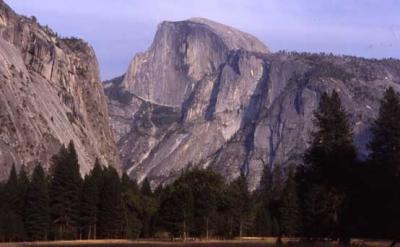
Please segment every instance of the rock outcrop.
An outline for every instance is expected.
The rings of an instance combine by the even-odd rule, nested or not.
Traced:
[[[110,126],[105,96],[100,82],[98,64],[93,49],[82,40],[74,38],[60,38],[51,30],[38,24],[34,17],[30,18],[17,15],[4,2],[0,0],[0,152],[0,179],[4,179],[13,163],[19,168],[23,163],[29,167],[39,162],[48,167],[50,157],[59,150],[61,145],[73,140],[77,149],[82,173],[86,172],[93,166],[96,156],[105,164],[119,167],[120,162]]]
[[[154,184],[168,182],[189,166],[211,167],[229,179],[235,178],[242,172],[246,173],[252,189],[257,187],[264,164],[297,164],[302,161],[302,154],[309,142],[309,133],[313,128],[313,112],[323,91],[338,90],[354,128],[355,140],[362,157],[368,153],[365,147],[368,140],[370,123],[377,114],[380,97],[386,87],[391,86],[400,91],[400,61],[392,59],[378,60],[322,54],[292,53],[283,52],[273,53],[257,39],[232,28],[203,19],[191,19],[186,21],[161,23],[151,46],[148,51],[136,55],[125,75],[105,84],[105,91],[108,96],[111,119],[124,169],[139,180],[148,177]]]

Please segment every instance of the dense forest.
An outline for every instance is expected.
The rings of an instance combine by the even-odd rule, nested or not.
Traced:
[[[115,238],[231,238],[241,236],[294,236],[308,240],[331,239],[346,243],[353,237],[359,237],[395,239],[400,233],[396,223],[400,222],[400,95],[389,87],[381,102],[379,115],[371,128],[371,139],[368,147],[370,154],[367,160],[359,160],[353,140],[351,127],[338,95],[335,91],[321,95],[319,106],[315,113],[315,131],[311,133],[311,143],[304,155],[303,163],[283,167],[279,164],[266,164],[257,190],[249,191],[246,180],[246,174],[241,174],[237,179],[229,182],[210,169],[197,169],[183,170],[178,178],[171,184],[158,186],[153,191],[147,178],[140,185],[125,174],[120,176],[114,168],[96,162],[91,172],[82,178],[79,171],[79,165],[75,148],[72,142],[66,148],[62,147],[58,154],[54,156],[48,172],[39,164],[29,173],[23,166],[18,172],[13,168],[7,181],[0,185],[0,241]]]

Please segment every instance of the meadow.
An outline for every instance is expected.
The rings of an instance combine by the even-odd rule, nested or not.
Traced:
[[[0,244],[0,247],[12,247],[35,246],[60,247],[66,247],[70,246],[77,247],[123,247],[263,247],[282,246],[301,247],[312,246],[316,247],[331,246],[340,246],[335,242],[305,243],[299,243],[297,239],[289,238],[284,238],[282,244],[278,245],[276,243],[276,238],[266,238],[264,239],[224,240],[184,241],[166,241],[144,240],[117,240],[113,239],[107,240],[84,240],[62,241],[40,241],[32,242],[6,243]],[[353,239],[350,246],[368,246],[373,247],[390,246],[391,241],[381,240],[371,240]]]

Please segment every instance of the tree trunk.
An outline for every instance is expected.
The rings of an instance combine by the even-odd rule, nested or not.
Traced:
[[[242,236],[242,221],[240,221],[239,230],[239,237],[241,240]]]
[[[89,229],[87,239],[90,239],[91,237],[91,233],[92,225],[89,225]]]
[[[230,236],[233,237],[233,219],[234,218],[230,217]]]
[[[61,223],[59,226],[59,236],[58,236],[60,240],[62,237],[62,227],[63,227]]]
[[[186,241],[186,236],[187,238],[186,233],[186,221],[184,218],[183,225],[183,240]]]
[[[206,238],[208,241],[209,237],[209,220],[207,216],[206,221]]]

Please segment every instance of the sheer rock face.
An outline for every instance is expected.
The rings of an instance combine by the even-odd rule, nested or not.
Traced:
[[[210,167],[231,180],[243,172],[247,175],[251,188],[257,187],[264,164],[297,164],[302,161],[302,155],[309,142],[309,134],[313,127],[313,113],[323,92],[337,90],[354,128],[355,141],[360,150],[360,154],[365,157],[370,125],[377,114],[380,96],[389,85],[400,91],[400,61],[391,59],[375,60],[319,54],[272,53],[255,38],[231,28],[203,19],[192,19],[180,22],[163,22],[159,27],[153,43],[147,52],[135,56],[125,76],[106,83],[105,90],[108,97],[112,125],[124,168],[132,176],[141,180],[147,176],[156,184],[170,181],[184,169],[191,166]]]
[[[28,18],[15,14],[4,2],[0,0],[0,151],[0,178],[4,179],[13,163],[19,168],[23,163],[30,168],[38,162],[48,167],[51,156],[58,151],[61,145],[73,140],[77,149],[82,172],[86,173],[92,166],[97,156],[103,163],[119,166],[119,159],[112,132],[109,126],[108,111],[102,86],[100,82],[97,60],[91,47],[83,41],[75,38],[67,39],[60,38],[48,28],[38,24],[35,18]]]
[[[229,55],[229,51],[236,49],[243,49],[256,52],[269,52],[268,48],[255,38],[249,35],[232,28],[213,22],[203,19],[196,19],[179,22],[164,22],[159,25],[153,44],[147,52],[135,56],[122,83],[124,88],[130,92],[143,99],[158,104],[176,107],[180,107],[185,99],[189,96],[197,82],[206,76],[216,73],[221,65],[226,61]]]

